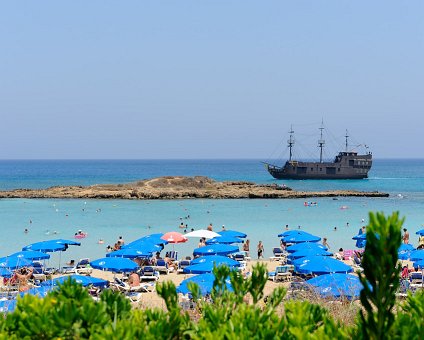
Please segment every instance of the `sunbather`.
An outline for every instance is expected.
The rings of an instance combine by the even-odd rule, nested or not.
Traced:
[[[128,280],[130,287],[136,287],[140,286],[140,278],[138,274],[134,271],[130,273],[129,280]]]
[[[18,282],[19,291],[22,292],[29,290],[30,288],[28,280],[32,277],[33,273],[33,269],[32,267],[26,268],[28,267],[24,267],[17,271],[16,270],[15,276]]]

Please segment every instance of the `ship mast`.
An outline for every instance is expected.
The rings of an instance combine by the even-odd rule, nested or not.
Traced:
[[[348,140],[349,134],[348,136],[348,131],[346,128],[345,141],[345,151],[348,152]]]
[[[320,129],[319,127],[320,131],[320,140],[318,141],[318,145],[320,149],[320,163],[322,163],[323,145],[324,147],[325,141],[323,139],[323,129],[324,131],[323,120]]]
[[[294,144],[293,134],[294,132],[292,128],[292,125],[289,132],[290,134],[290,139],[288,140],[289,154],[289,161],[293,160],[292,159],[292,148]]]

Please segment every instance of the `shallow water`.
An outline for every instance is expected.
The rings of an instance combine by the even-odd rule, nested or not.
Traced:
[[[390,198],[333,198],[309,199],[318,202],[317,206],[305,207],[303,199],[267,200],[192,200],[156,201],[94,200],[8,199],[0,200],[0,225],[3,236],[0,241],[0,255],[5,256],[20,249],[27,244],[47,239],[59,238],[71,238],[79,228],[89,233],[88,237],[81,240],[82,247],[71,247],[60,256],[62,262],[83,257],[98,258],[104,256],[106,246],[114,244],[120,235],[128,242],[150,233],[177,230],[180,223],[188,224],[188,229],[205,228],[211,222],[218,231],[224,223],[227,229],[235,229],[247,233],[251,243],[251,254],[254,259],[258,240],[264,241],[266,258],[272,255],[272,247],[280,245],[277,234],[283,231],[286,224],[295,229],[300,225],[302,229],[328,239],[332,252],[341,247],[345,249],[354,248],[355,242],[351,239],[362,225],[361,220],[367,221],[369,211],[383,211],[387,213],[398,210],[402,216],[406,216],[405,226],[410,230],[412,243],[416,244],[415,231],[421,229],[424,222],[424,161],[377,161],[368,180],[320,181],[285,181],[281,182],[300,190],[352,189],[361,190],[377,190],[392,193]],[[262,183],[274,183],[258,161],[250,160],[226,160],[222,161],[0,161],[0,188],[29,187],[44,187],[67,184],[115,183],[166,175],[205,175],[220,180],[249,180]],[[182,255],[190,255],[199,240],[193,239],[186,243],[173,246]],[[58,263],[60,255],[52,253],[52,263]],[[100,238],[105,239],[103,245],[97,243]],[[29,233],[24,233],[25,228],[29,228]],[[166,249],[174,249],[169,244]]]

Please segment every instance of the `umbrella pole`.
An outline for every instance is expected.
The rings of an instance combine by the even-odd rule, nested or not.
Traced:
[[[61,257],[62,251],[60,251],[59,258],[59,271],[60,273],[61,265]]]

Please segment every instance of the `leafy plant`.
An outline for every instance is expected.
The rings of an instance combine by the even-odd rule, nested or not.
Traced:
[[[394,212],[392,215],[386,218],[383,213],[370,213],[369,216],[370,221],[366,235],[366,246],[362,261],[363,273],[359,273],[360,279],[364,287],[360,294],[360,299],[365,312],[361,310],[360,315],[361,319],[360,328],[365,339],[383,339],[388,335],[395,320],[393,310],[396,300],[396,292],[399,286],[399,278],[400,266],[398,263],[398,250],[401,243],[401,228],[405,218],[399,219],[399,212]]]

